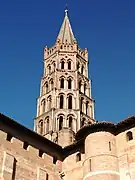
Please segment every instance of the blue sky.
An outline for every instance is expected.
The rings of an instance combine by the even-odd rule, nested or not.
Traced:
[[[33,128],[33,120],[36,114],[36,99],[39,94],[40,79],[43,72],[43,47],[46,45],[50,46],[54,44],[64,16],[65,5],[68,4],[69,14],[70,19],[74,33],[81,47],[83,48],[87,47],[89,50],[89,64],[90,76],[92,79],[92,91],[93,97],[96,101],[95,110],[97,120],[101,120],[117,122],[127,117],[135,114],[135,109],[134,105],[135,99],[135,30],[135,0],[83,0],[56,0],[58,1],[52,0],[29,0],[17,1],[5,0],[0,2],[0,84],[0,112],[1,112],[15,119],[28,127]]]

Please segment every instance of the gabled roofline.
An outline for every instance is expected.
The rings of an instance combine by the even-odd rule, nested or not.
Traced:
[[[53,157],[56,157],[58,161],[59,160],[63,161],[66,157],[76,152],[81,150],[82,147],[84,147],[84,141],[87,136],[88,135],[92,133],[103,131],[112,133],[114,135],[118,135],[118,134],[127,130],[131,128],[135,127],[135,116],[132,116],[116,124],[114,124],[110,122],[102,122],[96,123],[89,125],[85,126],[79,130],[76,134],[75,139],[76,137],[76,141],[72,144],[63,148],[44,137],[35,132],[36,131],[31,130],[20,124],[14,120],[0,113],[0,130],[1,130],[12,135],[14,137],[22,141],[22,142],[26,142],[30,145],[44,152]]]

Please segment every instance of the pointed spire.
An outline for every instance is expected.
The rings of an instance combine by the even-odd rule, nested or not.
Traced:
[[[76,40],[72,30],[70,22],[68,16],[68,9],[66,8],[65,12],[65,16],[61,27],[58,35],[57,40],[58,41],[61,43],[74,44],[75,41],[76,43]]]

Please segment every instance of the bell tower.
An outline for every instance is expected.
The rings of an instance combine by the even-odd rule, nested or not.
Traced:
[[[54,46],[50,48],[46,46],[44,49],[44,71],[43,76],[41,79],[40,91],[40,95],[37,100],[37,114],[35,120],[35,131],[52,141],[64,147],[65,146],[73,143],[75,133],[83,126],[90,123],[95,123],[94,116],[94,101],[91,94],[91,82],[88,78],[88,50],[80,48],[74,35],[71,26],[68,15],[68,10],[65,10],[65,16]]]

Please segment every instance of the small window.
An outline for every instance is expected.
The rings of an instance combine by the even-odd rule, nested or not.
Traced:
[[[59,121],[59,129],[60,131],[63,127],[63,118],[64,117],[60,116]]]
[[[79,82],[79,91],[81,91],[81,84],[82,84],[80,80]]]
[[[71,89],[72,87],[72,80],[70,78],[68,81],[68,89]]]
[[[69,61],[68,64],[68,69],[71,70],[71,61]]]
[[[72,97],[71,94],[68,98],[68,109],[72,109]]]
[[[78,153],[76,156],[76,162],[82,161],[81,160],[81,153]]]
[[[88,115],[88,102],[86,102],[86,115]]]
[[[60,88],[64,88],[64,79],[63,77],[60,81]]]
[[[44,155],[43,151],[39,150],[39,157],[43,158],[43,153]]]
[[[82,64],[81,71],[82,75],[84,71],[84,66]]]
[[[49,66],[49,75],[51,72],[51,66]]]
[[[109,151],[111,151],[111,142],[109,142]]]
[[[40,133],[42,136],[43,132],[43,123],[42,119],[39,123]]]
[[[62,61],[61,64],[61,69],[64,69],[64,61]]]
[[[72,129],[72,117],[70,115],[69,120],[69,128]]]
[[[49,176],[47,172],[46,175],[46,180],[49,180]]]
[[[60,95],[60,109],[63,109],[64,102],[64,98],[63,95]]]
[[[53,157],[53,164],[56,164],[57,160],[57,158],[55,157]]]
[[[28,150],[28,148],[29,144],[26,142],[24,142],[23,145],[23,149]]]
[[[12,135],[11,134],[7,134],[7,136],[6,140],[10,142],[11,142],[12,138]]]
[[[84,93],[86,96],[86,84],[84,84]]]
[[[131,131],[129,131],[129,133],[128,131],[126,135],[127,137],[127,141],[129,141],[133,139],[133,135]]]
[[[92,171],[91,160],[90,158],[89,160],[89,165],[90,171]]]
[[[79,70],[80,64],[78,61],[77,66],[77,70]]]

